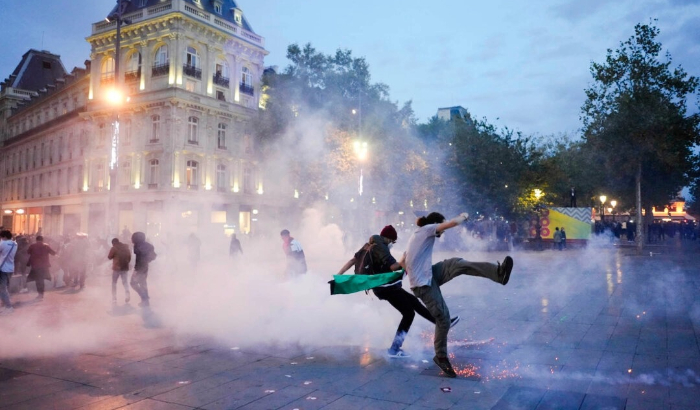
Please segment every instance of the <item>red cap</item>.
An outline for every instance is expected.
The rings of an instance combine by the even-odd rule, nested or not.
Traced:
[[[389,239],[393,241],[397,241],[397,233],[395,229],[392,225],[388,225],[384,227],[380,233],[381,236]]]

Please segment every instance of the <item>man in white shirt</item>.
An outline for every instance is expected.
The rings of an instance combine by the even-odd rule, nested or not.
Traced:
[[[12,313],[14,311],[10,300],[9,289],[10,279],[14,271],[14,262],[17,249],[17,244],[13,241],[11,232],[7,230],[0,231],[0,298],[3,306],[0,310],[0,315],[4,315]]]
[[[484,262],[472,262],[459,258],[447,259],[434,265],[432,263],[432,253],[435,240],[446,230],[462,223],[468,218],[468,214],[463,213],[449,221],[445,221],[445,217],[439,213],[435,212],[419,218],[416,223],[418,227],[409,240],[403,262],[410,281],[410,286],[413,292],[425,305],[436,321],[434,345],[436,355],[433,360],[448,377],[456,377],[456,373],[449,362],[447,355],[447,336],[450,326],[450,314],[439,287],[459,275],[481,276],[503,285],[508,283],[513,265],[513,259],[508,255],[501,264],[495,264]]]

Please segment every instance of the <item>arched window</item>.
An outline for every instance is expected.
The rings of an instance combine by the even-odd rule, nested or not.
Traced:
[[[168,49],[167,45],[163,44],[158,47],[155,52],[153,65],[152,70],[152,76],[155,77],[169,74],[169,58]]]
[[[128,158],[122,161],[120,165],[119,172],[120,172],[119,179],[119,183],[120,189],[124,190],[128,189],[131,183],[131,160]]]
[[[197,50],[193,47],[189,46],[186,49],[186,65],[196,68],[200,67],[199,66],[199,58]]]
[[[240,91],[245,94],[249,95],[253,95],[254,91],[252,81],[252,75],[250,69],[247,67],[243,67],[241,73]]]
[[[188,160],[186,164],[186,181],[187,189],[196,190],[198,189],[199,174],[198,171],[198,162],[193,160]]]
[[[243,189],[244,193],[251,193],[253,192],[253,188],[252,171],[249,166],[245,166],[244,168],[243,183]]]
[[[193,115],[188,118],[188,137],[187,142],[191,144],[199,144],[198,137],[198,125],[199,119]]]
[[[217,142],[217,147],[220,149],[226,149],[226,124],[222,123],[218,123]]]
[[[155,189],[158,187],[159,175],[159,159],[151,159],[149,162],[148,186],[148,189]]]
[[[137,81],[140,79],[141,71],[141,56],[139,52],[134,52],[129,56],[127,60],[127,64],[125,74],[125,81]]]
[[[98,146],[102,146],[106,143],[107,139],[107,128],[105,123],[100,123],[98,126],[98,140],[97,142]]]
[[[111,57],[107,57],[103,59],[101,67],[101,82],[113,82],[115,73],[115,59]]]
[[[218,59],[215,65],[215,72],[213,78],[213,82],[219,86],[229,88],[229,69],[227,64],[225,61]]]
[[[151,118],[151,134],[150,141],[148,142],[155,143],[159,142],[160,130],[160,116],[158,115],[152,115]]]
[[[217,164],[216,175],[216,181],[217,191],[220,192],[225,192],[226,190],[226,166],[221,164],[219,164],[218,166]]]

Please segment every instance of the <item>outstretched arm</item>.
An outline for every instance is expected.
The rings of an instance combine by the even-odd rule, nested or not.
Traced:
[[[339,275],[343,275],[344,273],[352,267],[354,266],[355,262],[355,258],[352,258],[340,269],[338,273]]]
[[[450,228],[454,227],[466,221],[469,217],[468,213],[464,212],[450,220],[442,223],[437,226],[436,231],[439,234]]]

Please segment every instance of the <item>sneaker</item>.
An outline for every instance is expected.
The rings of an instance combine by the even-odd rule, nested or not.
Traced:
[[[447,377],[454,378],[457,376],[456,372],[455,372],[450,363],[447,357],[442,358],[438,358],[436,355],[433,359],[433,360],[436,364],[443,372]]]
[[[24,288],[20,290],[19,293],[27,293],[29,292],[28,288]]]
[[[510,277],[513,266],[513,260],[511,256],[506,256],[502,264],[499,263],[498,268],[498,280],[501,284],[505,286],[508,282]]]
[[[391,358],[407,358],[411,356],[401,349],[399,349],[395,351],[392,350],[394,349],[388,349],[388,356]]]
[[[450,322],[450,328],[454,327],[460,320],[460,316],[456,316],[452,318]]]
[[[14,311],[13,307],[3,307],[1,308],[0,309],[0,316],[8,315],[13,313]]]

